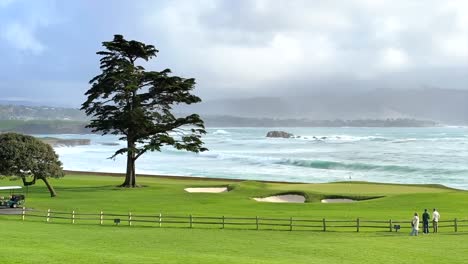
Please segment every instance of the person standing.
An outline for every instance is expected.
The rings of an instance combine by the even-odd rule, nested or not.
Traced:
[[[423,232],[424,234],[428,234],[429,232],[429,224],[430,216],[428,212],[427,213],[427,209],[424,209],[424,212],[422,216],[423,220]]]
[[[414,216],[411,223],[412,225],[412,229],[411,236],[418,236],[419,224],[419,220],[418,213],[414,213]]]
[[[436,209],[435,207],[433,210],[432,218],[433,220],[432,219],[433,225],[433,232],[436,233],[438,232],[438,223],[440,218],[440,214],[439,213]]]

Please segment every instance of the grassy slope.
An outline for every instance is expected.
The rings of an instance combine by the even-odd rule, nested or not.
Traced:
[[[437,258],[439,263],[464,263],[468,253],[466,246],[468,234],[463,232],[455,234],[444,230],[436,235],[409,237],[406,230],[400,233],[380,232],[302,232],[171,228],[83,225],[44,223],[31,221],[21,222],[16,220],[19,216],[2,216],[0,220],[0,233],[6,241],[2,246],[1,263],[44,263],[48,259],[52,263],[83,263],[87,262],[98,263],[222,263],[375,263],[377,258],[382,263],[430,263]],[[360,217],[370,219],[410,219],[413,210],[420,212],[423,208],[438,207],[444,219],[455,218],[468,218],[468,192],[428,186],[405,186],[359,183],[307,184],[276,184],[252,182],[231,182],[140,178],[138,182],[148,187],[130,190],[114,188],[123,179],[112,177],[68,176],[63,179],[52,181],[60,196],[53,199],[49,198],[42,182],[30,188],[27,206],[40,209],[75,210],[93,212],[103,209],[108,212],[168,213],[179,214],[252,216],[268,216],[349,219]],[[272,204],[254,202],[250,197],[273,194],[287,191],[297,191],[306,193],[312,202],[304,204]],[[386,197],[350,204],[321,204],[315,201],[323,195],[373,196],[382,194]],[[182,191],[185,186],[218,186],[232,184],[233,192],[218,194],[192,194]],[[19,183],[2,180],[0,185],[13,185]],[[31,250],[40,243],[40,250]]]
[[[387,185],[363,183],[301,184],[279,184],[254,182],[204,181],[185,179],[139,178],[139,183],[148,187],[133,189],[123,189],[115,187],[124,179],[113,177],[99,177],[67,175],[64,179],[51,180],[59,195],[56,199],[50,199],[43,183],[39,182],[36,186],[30,187],[27,206],[38,209],[73,210],[88,212],[103,210],[110,212],[126,212],[180,214],[254,216],[272,216],[322,218],[340,218],[353,219],[357,217],[379,219],[408,219],[415,210],[419,212],[424,208],[438,207],[446,219],[455,217],[462,218],[468,218],[468,192],[434,187],[403,185]],[[304,204],[282,204],[260,203],[249,198],[253,197],[264,196],[290,191],[304,192],[312,202]],[[386,197],[350,204],[322,204],[318,202],[325,195],[373,196],[382,195]],[[214,194],[186,193],[183,188],[193,186],[228,186],[234,187],[233,191],[226,193]],[[19,182],[0,181],[0,185],[11,184],[18,184]]]
[[[11,221],[2,221],[0,232],[4,241],[0,258],[1,263],[175,263],[328,263],[425,263],[466,263],[468,234],[451,235],[443,234],[415,237],[410,237],[405,233],[343,233],[252,231],[155,228],[113,227],[66,225]]]
[[[86,123],[82,121],[64,120],[0,120],[0,131],[9,131],[17,129],[27,125],[41,125],[50,127],[54,127],[58,126],[60,127],[74,125],[81,125]]]
[[[22,120],[0,120],[0,131],[3,130],[9,130],[21,125],[22,125],[26,122]]]

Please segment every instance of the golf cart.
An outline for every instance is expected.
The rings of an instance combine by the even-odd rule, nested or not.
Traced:
[[[0,194],[0,207],[9,208],[15,208],[19,207],[24,204],[25,196],[21,194],[15,194],[14,191],[23,188],[20,186],[0,186],[0,192],[3,191],[9,191],[9,196]]]

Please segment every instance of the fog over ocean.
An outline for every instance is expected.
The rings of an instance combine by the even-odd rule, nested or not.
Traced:
[[[302,182],[365,181],[395,183],[441,184],[455,188],[468,189],[468,127],[436,127],[434,128],[283,128],[209,128],[204,140],[209,151],[198,154],[166,148],[161,152],[146,153],[137,161],[137,173],[239,179]],[[114,160],[108,159],[118,148],[124,146],[125,142],[120,142],[116,136],[85,135],[52,135],[59,138],[91,138],[91,145],[71,147],[55,147],[66,170],[125,173],[125,156],[119,156]],[[280,138],[266,138],[266,133],[271,130],[283,130],[301,137],[288,139]],[[121,146],[109,146],[108,143],[119,143]]]

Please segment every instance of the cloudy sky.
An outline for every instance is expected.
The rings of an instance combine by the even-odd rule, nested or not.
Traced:
[[[0,100],[22,100],[57,104],[78,107],[84,98],[83,93],[89,88],[87,81],[99,73],[97,52],[101,47],[101,42],[111,40],[114,34],[122,34],[127,38],[155,45],[161,52],[146,68],[157,70],[170,67],[176,75],[197,78],[197,93],[206,100],[228,97],[277,96],[308,93],[318,90],[333,90],[403,88],[435,87],[457,89],[468,89],[468,1],[462,0],[313,0],[228,0],[108,1],[82,0],[78,1],[28,0],[0,0]]]

